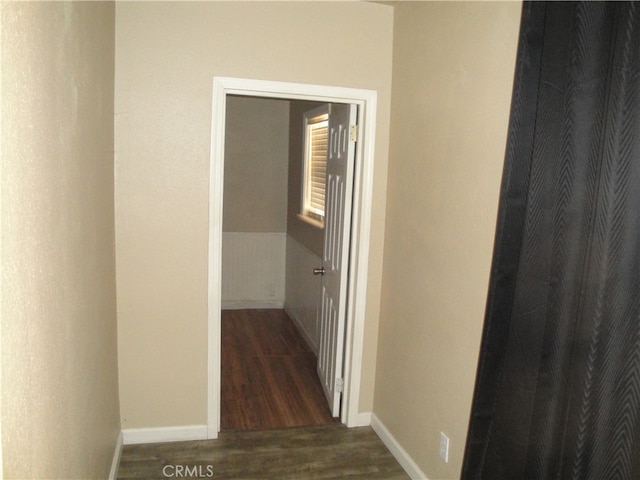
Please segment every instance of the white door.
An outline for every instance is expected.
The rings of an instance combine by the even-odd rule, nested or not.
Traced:
[[[331,104],[329,108],[329,148],[327,161],[326,182],[323,270],[320,338],[317,370],[334,418],[340,415],[340,401],[343,388],[343,362],[347,288],[347,278],[353,184],[353,169],[355,152],[357,105]]]

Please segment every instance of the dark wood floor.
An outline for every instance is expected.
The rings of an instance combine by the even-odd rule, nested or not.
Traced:
[[[331,425],[274,430],[221,432],[218,439],[210,440],[138,445],[127,445],[123,449],[117,478],[121,480],[130,479],[157,479],[176,478],[179,468],[183,478],[211,478],[215,480],[359,480],[406,480],[410,479],[370,427],[349,429],[339,423]]]
[[[331,416],[316,370],[316,357],[284,310],[226,310],[222,312],[221,401],[221,431],[232,430],[263,429],[330,424],[337,422]]]

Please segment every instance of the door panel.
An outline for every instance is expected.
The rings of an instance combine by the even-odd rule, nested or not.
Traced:
[[[353,168],[355,156],[355,142],[350,137],[350,127],[357,123],[357,109],[356,105],[331,104],[329,114],[329,149],[327,163],[327,172],[323,263],[324,273],[323,277],[320,340],[318,359],[318,373],[334,417],[340,416],[340,403],[343,379],[343,363],[348,263],[353,185]]]

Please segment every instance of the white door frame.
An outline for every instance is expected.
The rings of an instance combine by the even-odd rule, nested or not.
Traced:
[[[358,105],[359,135],[355,161],[353,206],[349,268],[344,361],[344,389],[342,401],[341,422],[350,427],[361,426],[364,422],[360,420],[358,408],[359,404],[368,273],[368,263],[372,201],[377,91],[350,88],[223,77],[213,77],[213,90],[210,169],[208,272],[208,293],[207,438],[217,438],[220,427],[221,330],[221,275],[225,124],[227,95],[237,95],[315,101],[330,103],[349,103]]]

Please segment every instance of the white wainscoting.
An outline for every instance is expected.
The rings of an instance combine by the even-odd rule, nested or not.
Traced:
[[[222,232],[222,309],[269,308],[284,308],[285,287],[286,233]]]
[[[321,295],[322,281],[320,276],[313,275],[313,269],[320,267],[322,263],[321,258],[312,252],[291,236],[288,236],[286,246],[286,293],[285,310],[289,316],[297,325],[299,330],[317,355],[320,335],[319,328],[319,312],[321,305]]]

